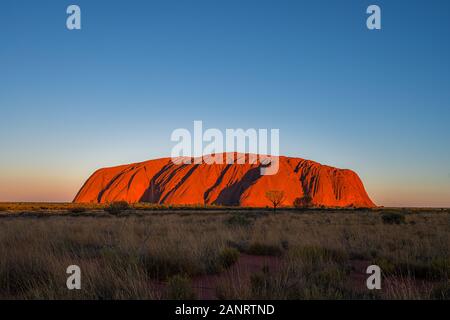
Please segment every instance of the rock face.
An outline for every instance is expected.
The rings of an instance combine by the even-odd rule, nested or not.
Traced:
[[[155,159],[139,163],[99,169],[88,179],[75,197],[74,202],[81,203],[101,203],[124,200],[131,203],[138,202],[148,202],[162,204],[187,205],[200,204],[235,205],[249,207],[264,207],[271,204],[265,195],[266,191],[273,190],[284,190],[284,199],[282,205],[292,206],[294,199],[308,194],[312,199],[312,204],[317,206],[340,207],[352,206],[357,207],[374,207],[375,205],[368,196],[361,181],[356,173],[347,169],[339,169],[303,159],[279,156],[279,171],[274,175],[260,175],[260,163],[249,164],[249,160],[244,164],[174,164],[170,158]],[[248,155],[237,154],[237,156],[248,159]]]

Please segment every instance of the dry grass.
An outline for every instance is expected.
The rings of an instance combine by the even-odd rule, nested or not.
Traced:
[[[7,205],[9,211],[0,218],[0,298],[7,299],[155,299],[195,297],[189,287],[190,279],[199,275],[216,274],[230,267],[239,257],[238,251],[259,255],[276,255],[282,265],[276,273],[262,267],[260,272],[254,274],[249,282],[239,281],[239,275],[232,281],[225,281],[217,286],[217,295],[222,298],[252,299],[257,298],[292,299],[349,299],[356,298],[417,299],[448,298],[448,284],[450,272],[450,214],[446,211],[405,211],[405,224],[384,224],[381,218],[384,210],[316,210],[310,211],[278,210],[277,215],[256,210],[245,211],[205,210],[148,211],[134,208],[119,216],[108,215],[100,206],[77,210],[75,205],[53,208],[49,205],[39,205],[39,209],[25,209],[26,214],[13,210]],[[364,288],[366,278],[354,280],[353,265],[356,260],[366,265],[379,263],[385,275],[382,290],[374,292]],[[66,288],[66,267],[73,264],[79,265],[82,271],[82,289],[70,291]]]

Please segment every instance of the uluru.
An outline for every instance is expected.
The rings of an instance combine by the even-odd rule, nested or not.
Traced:
[[[312,161],[299,158],[279,156],[279,171],[273,175],[261,175],[260,168],[262,164],[258,162],[251,164],[247,161],[243,164],[233,163],[213,164],[201,163],[181,164],[173,162],[171,158],[163,158],[136,163],[100,169],[93,173],[84,184],[74,199],[75,203],[106,203],[116,201],[126,201],[130,203],[143,202],[176,205],[220,205],[250,207],[264,207],[270,205],[269,200],[265,197],[265,193],[270,190],[279,190],[284,192],[283,206],[291,206],[297,197],[309,196],[314,206],[339,207],[376,207],[365,190],[362,182],[356,173],[348,169],[339,169]],[[238,154],[237,156],[249,157],[243,154]]]

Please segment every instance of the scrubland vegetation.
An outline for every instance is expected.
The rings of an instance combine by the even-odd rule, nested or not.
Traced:
[[[242,210],[223,208],[185,208],[171,209],[139,204],[128,206],[116,204],[83,206],[72,204],[0,204],[0,299],[9,299],[260,299],[450,299],[450,212],[446,210],[357,209],[349,210],[288,210],[280,208],[276,213],[269,209]],[[372,264],[378,264],[383,272],[382,290],[367,290],[365,269]],[[80,266],[82,273],[82,290],[68,290],[66,286],[66,267],[74,264]]]

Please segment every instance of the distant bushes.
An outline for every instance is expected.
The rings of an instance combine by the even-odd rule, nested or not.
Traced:
[[[382,213],[381,219],[382,217],[382,222],[385,224],[401,224],[405,223],[405,217],[403,214],[392,212],[388,212],[383,214]]]
[[[70,212],[76,214],[78,214],[86,212],[88,210],[84,207],[80,206],[76,207],[74,207],[69,209]]]
[[[293,206],[296,208],[307,208],[312,207],[312,197],[308,195],[304,195],[303,197],[299,197],[294,199]]]
[[[122,213],[122,212],[131,208],[127,201],[117,201],[111,203],[107,206],[104,209],[104,210],[112,215],[118,215]]]

